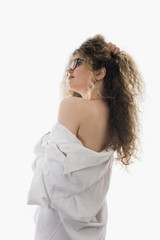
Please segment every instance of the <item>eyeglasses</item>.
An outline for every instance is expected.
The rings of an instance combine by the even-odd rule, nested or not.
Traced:
[[[80,58],[77,58],[73,60],[71,64],[70,69],[71,70],[73,71],[76,67],[81,65],[81,61],[85,61],[84,60]]]

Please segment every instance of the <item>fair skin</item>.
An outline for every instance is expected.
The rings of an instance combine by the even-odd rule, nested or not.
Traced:
[[[101,151],[107,140],[109,140],[109,127],[108,123],[109,119],[109,110],[106,104],[102,101],[101,96],[96,92],[98,87],[99,93],[103,83],[103,79],[106,73],[106,69],[104,68],[94,72],[95,79],[99,81],[99,89],[96,81],[94,86],[96,86],[89,97],[88,90],[88,82],[89,74],[87,70],[85,62],[81,62],[74,71],[70,70],[69,75],[75,77],[69,79],[69,84],[71,89],[81,94],[82,98],[75,97],[71,97],[65,98],[60,102],[58,117],[58,122],[68,129],[71,132],[81,141],[84,146],[94,151],[99,152]],[[120,49],[115,49],[115,47],[111,46],[115,54]],[[76,55],[72,58],[81,57],[78,55]],[[49,134],[50,132],[46,133]]]
[[[79,64],[76,69],[72,70],[69,70],[68,79],[70,87],[70,89],[78,93],[82,96],[83,99],[92,100],[101,100],[101,95],[100,97],[101,91],[101,90],[103,87],[103,79],[106,74],[106,70],[104,67],[97,71],[94,71],[94,79],[98,80],[97,81],[93,81],[94,83],[94,88],[92,92],[90,93],[89,94],[88,88],[88,84],[89,74],[87,71],[87,67],[84,61],[79,61]],[[112,53],[115,55],[121,50],[115,45],[110,42],[108,44],[106,43],[107,46],[111,52]],[[81,58],[79,54],[75,55],[74,54],[73,60],[76,58]],[[69,79],[70,76],[73,76],[74,78]],[[100,94],[96,91],[98,90],[100,93]]]
[[[120,49],[120,48],[116,46],[116,45],[111,43],[111,42],[107,43],[106,44],[112,54],[113,53],[115,55],[119,53]]]
[[[68,79],[69,83],[70,89],[78,93],[82,96],[83,99],[90,100],[101,100],[101,96],[97,93],[97,88],[99,92],[100,90],[103,86],[103,81],[102,81],[106,73],[106,69],[104,67],[98,71],[95,71],[94,74],[94,78],[99,82],[95,82],[94,85],[94,90],[89,94],[88,85],[88,81],[90,76],[87,70],[87,66],[85,62],[81,61],[79,61],[79,65],[72,71],[73,70],[69,70]],[[81,58],[79,54],[75,54],[77,55],[74,55],[73,60],[76,58]],[[70,76],[74,77],[69,79],[69,78]]]

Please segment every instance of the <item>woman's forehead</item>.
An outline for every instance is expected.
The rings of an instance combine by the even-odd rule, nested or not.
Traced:
[[[73,60],[77,58],[81,58],[82,57],[78,54],[76,54],[72,56],[72,60]]]

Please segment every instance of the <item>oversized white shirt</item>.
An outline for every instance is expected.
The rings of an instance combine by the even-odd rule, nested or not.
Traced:
[[[35,159],[32,165],[32,167],[34,174],[28,194],[27,204],[32,205],[38,205],[34,216],[34,220],[36,225],[35,240],[54,240],[54,237],[58,228],[64,231],[59,240],[105,240],[108,215],[106,197],[108,191],[112,169],[114,150],[111,148],[106,151],[97,152],[85,147],[79,139],[68,129],[60,123],[55,123],[50,133],[42,136],[35,146],[33,151],[35,155]]]

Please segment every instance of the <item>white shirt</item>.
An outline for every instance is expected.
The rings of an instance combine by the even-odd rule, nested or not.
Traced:
[[[112,169],[114,151],[111,147],[108,151],[104,150],[100,152],[97,152],[85,147],[79,139],[68,129],[60,123],[56,123],[49,134],[44,134],[35,146],[33,151],[35,155],[35,159],[32,166],[34,174],[28,194],[27,204],[32,205],[38,205],[34,216],[34,220],[36,225],[35,240],[53,240],[58,228],[63,230],[63,236],[59,240],[105,240],[107,220],[108,216],[106,197],[108,191]]]

